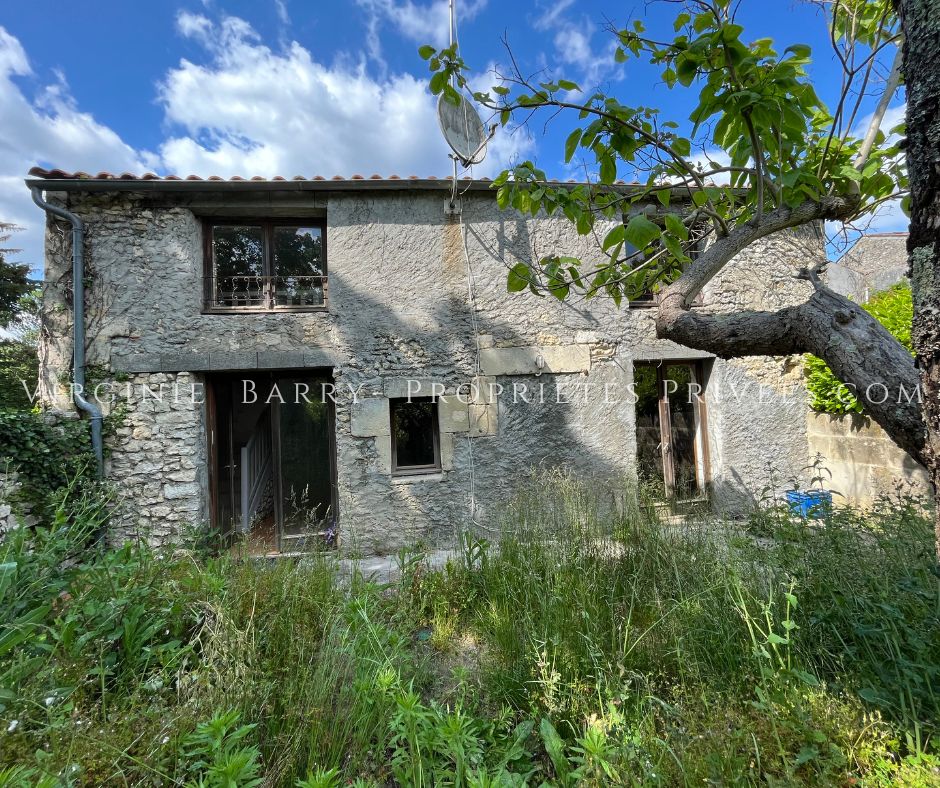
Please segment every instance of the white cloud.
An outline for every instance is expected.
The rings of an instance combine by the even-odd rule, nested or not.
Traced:
[[[574,6],[573,0],[561,0],[550,5],[539,5],[539,15],[532,20],[533,27],[538,31],[553,34],[552,42],[555,50],[555,61],[568,69],[554,69],[554,76],[567,78],[577,82],[584,91],[590,92],[604,79],[621,77],[623,70],[614,57],[618,43],[612,35],[601,32],[604,41],[598,45],[594,39],[595,33],[599,31],[597,23],[584,13],[576,17],[568,13]]]
[[[26,228],[13,241],[25,250],[18,258],[36,267],[41,266],[43,214],[33,205],[22,180],[34,164],[95,173],[100,170],[232,176],[392,174],[449,175],[452,165],[438,127],[435,102],[423,80],[407,74],[374,77],[364,66],[342,58],[327,66],[296,41],[272,50],[246,21],[230,16],[217,21],[205,15],[182,12],[177,17],[178,32],[203,47],[205,58],[184,59],[166,73],[156,89],[169,131],[155,153],[133,149],[115,132],[78,107],[63,77],[39,87],[36,96],[29,99],[19,83],[35,79],[21,43],[0,26],[0,181],[0,219]],[[490,145],[488,158],[472,172],[476,176],[492,175],[533,145],[525,130],[513,135],[501,129]]]
[[[888,135],[891,130],[905,120],[906,104],[902,104],[888,108],[879,126],[880,130]],[[864,137],[874,117],[874,112],[866,115],[859,120],[852,131],[852,135],[856,137]],[[896,135],[890,138],[893,141],[897,139]]]
[[[16,38],[0,26],[0,117],[4,118],[0,130],[0,220],[15,223],[25,229],[11,238],[11,244],[24,250],[16,258],[38,269],[42,261],[42,241],[43,215],[33,204],[23,181],[29,167],[39,164],[95,172],[101,169],[140,172],[154,163],[152,157],[128,146],[112,130],[96,121],[93,116],[78,109],[63,78],[40,88],[37,99],[29,100],[21,90],[15,78],[35,79],[24,49]]]
[[[448,0],[433,0],[429,3],[416,3],[411,0],[356,0],[357,4],[367,12],[367,49],[371,58],[384,70],[385,66],[382,50],[380,34],[384,23],[389,24],[398,34],[418,45],[431,44],[439,48],[449,45],[450,21]],[[456,5],[458,36],[459,42],[460,24],[473,19],[486,5],[488,0],[470,0]]]
[[[205,65],[184,60],[167,74],[158,91],[167,120],[182,127],[187,133],[169,138],[159,150],[166,169],[179,173],[263,175],[364,174],[448,174],[451,165],[437,124],[435,102],[422,80],[405,73],[380,79],[370,76],[363,65],[350,65],[340,61],[330,67],[315,60],[309,51],[296,42],[277,52],[262,43],[253,29],[242,20],[230,17],[212,26],[209,37],[203,38],[201,25],[196,39],[204,42],[209,56]],[[500,141],[476,174],[491,173],[500,168],[518,149],[522,141]]]

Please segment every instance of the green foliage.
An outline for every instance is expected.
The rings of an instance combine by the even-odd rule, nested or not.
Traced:
[[[23,410],[30,409],[34,404],[31,400],[37,385],[39,372],[38,367],[38,356],[36,347],[26,342],[2,340],[0,344],[0,410],[16,409]]]
[[[21,410],[0,410],[0,467],[15,471],[21,486],[21,496],[32,505],[46,506],[53,492],[68,485],[75,477],[87,477],[93,462],[87,423],[77,420],[47,421],[41,413]]]
[[[501,516],[498,545],[466,535],[459,556],[437,572],[418,549],[401,552],[399,580],[384,586],[345,576],[328,556],[273,564],[175,551],[161,554],[140,543],[109,550],[92,537],[111,510],[110,498],[66,487],[49,522],[8,535],[0,548],[0,727],[0,785],[149,784],[204,786],[432,786],[794,784],[933,785],[939,767],[934,741],[940,716],[940,633],[930,517],[901,493],[869,514],[836,510],[810,529],[777,510],[766,512],[762,541],[743,536],[739,526],[684,529],[658,522],[655,506],[628,496],[612,509],[610,493],[557,472],[537,477]]]
[[[29,269],[27,265],[9,262],[6,258],[6,254],[17,251],[9,248],[0,248],[0,326],[5,326],[14,320],[19,310],[19,305],[22,297],[28,293],[33,286],[29,279]],[[0,222],[0,244],[8,241],[12,233],[21,228],[8,223]]]
[[[687,120],[663,118],[657,108],[625,102],[603,91],[584,96],[570,79],[536,82],[514,69],[505,82],[472,94],[475,101],[498,114],[503,127],[540,109],[564,113],[577,122],[563,144],[565,162],[580,155],[596,174],[595,184],[552,184],[532,162],[525,161],[499,174],[493,182],[499,206],[530,215],[562,213],[582,236],[601,229],[607,262],[589,267],[575,259],[559,269],[554,257],[511,266],[508,283],[510,291],[546,291],[562,299],[575,290],[591,297],[605,293],[616,301],[637,297],[675,279],[692,255],[691,227],[720,236],[774,208],[823,205],[831,196],[841,197],[840,207],[823,210],[814,217],[848,221],[871,212],[887,198],[906,189],[907,177],[899,147],[879,131],[872,150],[860,158],[862,140],[850,132],[859,111],[854,96],[868,84],[872,66],[897,42],[898,20],[889,0],[859,0],[831,4],[832,42],[846,73],[831,112],[817,93],[810,75],[811,48],[797,42],[779,49],[771,39],[745,40],[732,3],[703,1],[684,4],[674,18],[674,36],[647,37],[640,20],[614,32],[618,63],[641,58],[656,66],[668,88],[697,91],[695,107]],[[458,90],[471,91],[467,66],[454,45],[440,50],[424,45],[418,53],[430,65],[430,90],[460,101]],[[633,212],[634,207],[655,202],[666,208],[679,199],[682,207],[663,226]],[[722,150],[730,162],[699,167],[691,157],[693,148]],[[641,187],[617,187],[617,178],[642,182]]]
[[[826,363],[816,356],[807,355],[804,362],[805,366],[806,385],[810,395],[810,407],[819,412],[835,414],[864,413],[863,406],[850,388],[838,380]],[[911,333],[913,316],[912,292],[909,284],[901,283],[875,296],[862,307],[879,321],[882,325],[913,354],[913,349]]]

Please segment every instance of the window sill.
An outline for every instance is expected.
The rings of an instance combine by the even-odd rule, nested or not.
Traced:
[[[329,308],[327,304],[322,306],[297,307],[255,308],[250,307],[242,308],[203,308],[202,314],[271,314],[294,313],[305,313],[328,312]]]
[[[391,483],[394,485],[399,485],[423,482],[438,482],[443,480],[443,472],[439,470],[425,471],[411,473],[396,473],[391,476]]]

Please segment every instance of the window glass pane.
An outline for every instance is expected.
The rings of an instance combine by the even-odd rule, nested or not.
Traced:
[[[217,306],[259,306],[263,304],[263,232],[260,226],[219,225],[212,227],[213,292]]]
[[[275,303],[280,306],[317,306],[324,304],[323,287],[323,274],[322,233],[320,227],[284,226],[275,226],[273,230],[273,254],[275,281]]]
[[[391,415],[395,454],[395,467],[400,468],[436,465],[434,442],[437,406],[433,401],[415,399],[410,402],[406,400],[393,400],[391,404]]]
[[[634,392],[637,399],[636,408],[637,451],[638,475],[641,480],[657,480],[660,484],[664,482],[662,459],[662,444],[659,403],[660,399],[656,368],[649,365],[637,365],[634,370]]]

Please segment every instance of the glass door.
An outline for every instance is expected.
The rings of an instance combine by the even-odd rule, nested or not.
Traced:
[[[333,442],[333,415],[330,401],[322,402],[321,380],[304,377],[278,377],[273,382],[279,396],[272,397],[277,468],[276,500],[278,527],[278,548],[280,552],[303,552],[332,542],[335,514]]]

